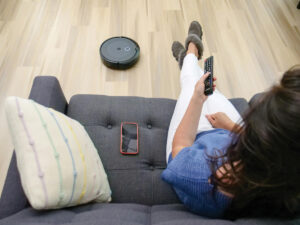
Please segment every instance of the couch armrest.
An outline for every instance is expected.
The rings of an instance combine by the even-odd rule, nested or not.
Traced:
[[[247,101],[245,100],[247,99],[241,98],[231,98],[233,99],[229,99],[229,100],[237,110],[240,114],[241,116],[245,113],[249,106]]]
[[[251,106],[263,96],[266,92],[261,92],[256,94],[250,99],[249,104]]]
[[[10,164],[8,170],[2,193],[0,200],[0,220],[4,218],[20,211],[28,206],[28,202],[21,185],[20,177],[19,173],[17,169],[16,156],[14,150],[13,152]]]
[[[44,106],[53,108],[54,109],[63,113],[66,113],[68,105],[68,104],[62,90],[60,85],[59,82],[56,77],[52,76],[37,76],[34,80],[31,91],[29,97],[29,99],[31,99]]]
[[[25,208],[29,205],[29,204],[22,188],[19,173],[17,168],[17,164],[15,152],[13,151],[12,157],[7,174],[2,193],[0,200],[0,219],[4,218],[16,213]],[[29,97],[31,99],[47,107],[50,107],[65,114],[68,104],[61,88],[59,82],[56,77],[52,76],[37,76],[34,80]]]

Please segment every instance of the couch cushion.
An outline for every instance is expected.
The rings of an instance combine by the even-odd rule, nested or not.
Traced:
[[[241,219],[234,221],[214,219],[208,219],[189,212],[180,204],[148,206],[137,204],[105,203],[91,204],[57,210],[38,211],[31,208],[27,208],[15,214],[0,221],[0,225],[20,225],[68,225],[94,225],[98,224],[105,225],[184,225],[254,225],[280,225],[289,224],[288,221],[279,221],[268,219],[259,220],[257,219]]]
[[[148,98],[128,96],[83,95],[74,95],[70,100],[67,115],[79,121],[86,129],[98,150],[107,174],[112,191],[112,202],[127,203],[139,203],[148,205],[178,203],[179,201],[173,189],[167,184],[161,180],[160,175],[163,170],[166,166],[165,158],[167,134],[171,118],[176,104],[176,100],[163,98]],[[139,155],[124,155],[120,154],[120,126],[122,121],[135,122],[139,123]],[[232,102],[242,114],[247,107],[247,103],[245,99],[236,99]]]
[[[170,186],[161,180],[160,175],[162,171],[166,166],[165,157],[167,134],[170,121],[175,105],[176,101],[169,99],[149,98],[125,96],[83,95],[75,95],[70,100],[67,115],[79,121],[86,129],[98,150],[107,174],[112,192],[112,202],[131,203],[139,203],[148,205],[179,202],[176,195]],[[122,155],[120,152],[120,126],[122,121],[137,122],[139,126],[139,155]]]
[[[128,225],[133,225],[146,224],[149,219],[149,213],[150,209],[146,206],[134,204],[113,204],[105,203],[101,204],[93,203],[76,207],[65,208],[58,210],[37,211],[32,208],[27,208],[15,214],[0,221],[0,225],[17,225],[21,224],[28,225],[30,224],[41,225],[45,224],[50,225],[70,224],[75,225],[93,225],[97,224],[106,225],[106,224],[113,225],[121,224]]]

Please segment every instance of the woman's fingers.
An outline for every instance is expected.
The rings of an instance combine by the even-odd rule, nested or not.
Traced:
[[[213,77],[213,91],[215,91],[215,86],[216,88],[215,81],[218,79],[215,77]]]
[[[211,119],[210,115],[205,115],[206,119],[207,118],[210,123],[211,123]]]
[[[205,73],[201,78],[200,77],[201,82],[204,82],[206,78],[210,75],[210,72]],[[213,82],[214,82],[218,79],[216,77],[213,77]]]
[[[208,72],[204,74],[200,79],[201,82],[204,83],[205,79],[209,76],[210,72]]]
[[[213,85],[213,91],[215,91],[215,89],[216,85],[214,83]]]
[[[202,77],[201,77],[199,81],[200,83],[204,83],[205,79],[210,75],[210,72],[205,73]],[[215,88],[216,86],[214,82],[218,79],[215,77],[213,77],[213,91],[215,91]]]
[[[209,122],[212,124],[216,121],[215,120],[212,113],[210,116],[208,113],[207,115],[205,115]]]

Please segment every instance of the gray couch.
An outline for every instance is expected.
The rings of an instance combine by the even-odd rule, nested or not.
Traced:
[[[187,211],[179,201],[173,189],[159,177],[166,166],[165,158],[165,152],[168,128],[176,102],[175,100],[163,98],[153,98],[95,95],[75,95],[67,102],[57,79],[52,76],[37,76],[34,81],[29,98],[41,104],[55,109],[79,121],[86,129],[98,150],[106,171],[112,191],[112,203],[105,204],[93,203],[65,209],[44,211],[37,211],[30,207],[22,189],[16,165],[15,152],[12,157],[0,202],[0,225],[5,224],[13,225],[26,224],[85,224],[114,225],[163,224],[182,225],[203,224],[207,225],[252,224],[262,225],[269,224],[296,224],[298,221],[280,221],[267,218],[261,219],[244,218],[235,221],[210,219],[196,215]],[[139,123],[140,154],[136,156],[124,156],[119,153],[120,121],[135,121]],[[247,101],[241,98],[229,99],[241,114],[249,107]]]

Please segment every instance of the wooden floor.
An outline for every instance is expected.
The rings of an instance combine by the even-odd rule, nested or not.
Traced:
[[[1,192],[13,147],[8,131],[3,108],[4,98],[11,95],[27,98],[34,78],[38,75],[53,75],[59,79],[67,99],[78,93],[172,98],[176,100],[180,91],[178,66],[171,53],[171,43],[176,40],[184,42],[190,22],[196,20],[202,24],[204,32],[204,57],[215,55],[215,74],[218,79],[217,86],[227,97],[243,97],[248,99],[257,92],[265,90],[271,85],[279,80],[283,72],[293,65],[300,63],[300,10],[296,10],[297,0],[135,0],[0,0],[0,144],[0,192]],[[140,60],[136,66],[126,71],[114,71],[105,67],[100,61],[99,46],[107,38],[120,35],[132,38],[139,43],[141,50]],[[199,65],[203,66],[202,60]]]

